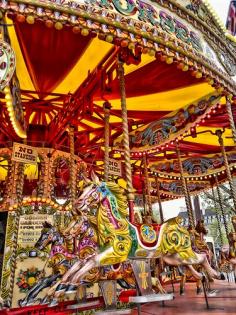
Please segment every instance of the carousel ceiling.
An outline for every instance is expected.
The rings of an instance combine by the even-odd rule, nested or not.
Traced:
[[[86,28],[72,26],[66,22],[60,28],[55,15],[52,21],[43,17],[43,12],[38,19],[35,12],[32,18],[31,7],[28,12],[24,6],[22,10],[12,4],[6,19],[5,39],[9,41],[16,55],[16,73],[19,83],[21,105],[15,107],[16,118],[21,122],[29,145],[51,147],[68,152],[69,148],[68,126],[75,125],[75,152],[86,162],[96,168],[98,172],[103,172],[104,144],[104,113],[103,104],[108,101],[111,105],[110,116],[110,156],[122,160],[123,156],[119,83],[116,71],[117,59],[121,55],[125,63],[125,80],[130,133],[131,153],[134,176],[142,172],[142,157],[148,156],[150,174],[159,173],[169,181],[178,179],[179,171],[170,165],[176,163],[176,143],[178,143],[184,163],[200,163],[198,173],[188,174],[190,178],[198,175],[195,191],[202,189],[203,184],[198,183],[212,172],[223,172],[224,166],[213,163],[214,157],[209,157],[209,154],[219,157],[221,151],[216,134],[217,129],[223,130],[223,137],[226,148],[233,157],[236,152],[225,104],[226,100],[225,96],[236,90],[233,82],[219,55],[224,48],[232,62],[232,51],[228,52],[228,41],[222,31],[216,28],[216,22],[206,7],[201,7],[198,12],[208,17],[208,21],[202,22],[197,13],[197,5],[190,7],[191,1],[177,1],[176,5],[185,7],[190,17],[196,16],[197,23],[209,22],[217,32],[213,35],[208,29],[209,38],[204,41],[204,50],[209,42],[211,36],[222,36],[218,51],[217,46],[209,43],[208,53],[215,56],[214,70],[219,68],[218,74],[212,70],[203,70],[206,63],[204,56],[196,62],[188,59],[188,49],[173,53],[169,48],[168,37],[159,50],[153,53],[153,49],[145,48],[143,43],[138,45],[134,41],[128,44],[113,37],[103,36],[107,31],[104,25],[97,33],[86,24]],[[21,140],[11,126],[6,107],[1,113],[1,126],[0,143],[3,148],[9,142]],[[174,15],[180,20],[172,20],[176,22],[175,42],[176,46],[183,39],[178,32],[178,27],[187,30],[181,23],[186,17],[175,10]],[[190,28],[189,34],[193,37],[194,21],[183,22]],[[200,172],[205,164],[210,165],[210,171]],[[232,102],[233,115],[236,120],[236,103]],[[167,24],[166,15],[160,12],[160,16]],[[170,30],[163,26],[163,30],[169,37]],[[163,192],[172,185],[162,185]],[[113,6],[119,5],[113,0]],[[5,103],[3,94],[1,103]],[[13,86],[17,91],[17,83]],[[197,51],[197,46],[192,45]],[[213,64],[209,62],[209,68]],[[202,27],[201,32],[205,31]]]

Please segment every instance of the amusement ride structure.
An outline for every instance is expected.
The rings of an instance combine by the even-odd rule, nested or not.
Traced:
[[[96,303],[87,296],[95,297],[102,293],[106,306],[115,309],[118,282],[122,287],[137,288],[137,296],[130,297],[129,302],[137,303],[172,299],[174,295],[165,293],[160,283],[156,284],[159,294],[153,293],[150,266],[150,258],[159,258],[167,264],[176,267],[186,265],[198,281],[204,278],[195,265],[201,265],[201,269],[211,279],[220,277],[219,270],[211,265],[209,250],[202,237],[204,231],[200,221],[196,232],[197,219],[193,207],[191,197],[211,188],[215,197],[217,222],[222,215],[230,252],[224,253],[224,262],[235,269],[236,245],[236,217],[232,217],[232,232],[226,219],[219,185],[228,181],[233,203],[236,210],[236,192],[233,179],[236,168],[236,83],[236,39],[228,33],[205,0],[130,0],[54,0],[0,0],[1,25],[0,56],[1,120],[0,125],[0,217],[3,230],[1,296],[4,305],[13,308],[41,304],[53,306],[74,292],[92,308],[102,308],[101,299]],[[179,217],[164,221],[161,201],[177,199],[185,197],[190,226],[187,231]],[[154,222],[152,206],[155,201],[159,204],[160,222]],[[141,203],[144,209],[141,213],[136,209]]]

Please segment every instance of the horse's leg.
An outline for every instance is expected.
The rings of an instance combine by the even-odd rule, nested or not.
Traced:
[[[73,264],[65,273],[59,281],[52,287],[50,289],[47,294],[48,296],[52,296],[54,295],[57,297],[59,297],[64,294],[64,292],[66,289],[71,279],[80,267],[82,263],[81,260],[79,260]]]
[[[25,298],[21,300],[19,300],[19,305],[21,306],[25,306],[29,305],[33,302],[34,303],[36,302],[36,298],[40,292],[44,289],[48,287],[61,276],[59,273],[53,275],[40,279],[39,282],[34,285],[28,292]]]
[[[180,295],[183,295],[185,290],[186,278],[186,272],[182,272],[181,276],[180,285]]]
[[[234,281],[236,282],[236,264],[233,265]]]
[[[159,281],[158,277],[153,277],[151,278],[152,282],[152,286],[155,292],[158,293],[162,294],[166,294],[166,292],[162,285],[161,284],[160,279]]]
[[[196,284],[197,290],[197,294],[200,294],[202,291],[202,283],[200,279],[197,279]]]
[[[199,272],[191,265],[187,265],[186,267],[188,268],[196,280],[202,280],[203,276],[203,274]]]
[[[219,275],[216,270],[213,269],[210,265],[207,259],[205,254],[201,254],[195,253],[195,257],[194,258],[184,259],[180,257],[178,253],[174,253],[176,254],[166,255],[164,255],[163,258],[164,260],[167,264],[177,266],[182,265],[186,265],[186,266],[198,264],[202,265],[205,269],[211,278],[215,278],[218,279],[219,277]],[[199,274],[196,270],[194,271],[196,278],[199,278]]]
[[[76,287],[80,281],[86,274],[90,270],[97,267],[101,267],[102,264],[103,266],[104,259],[106,262],[106,258],[110,256],[113,252],[113,248],[111,247],[109,248],[103,252],[97,255],[94,255],[88,259],[86,263],[82,268],[77,270],[73,277],[70,278],[70,283],[72,287],[73,290],[75,289],[73,287]],[[67,290],[67,292],[70,292],[70,290]],[[122,260],[118,262],[121,263],[122,261]]]
[[[76,284],[74,285],[78,284],[79,280],[90,270],[96,267],[99,267],[100,257],[98,256],[103,254],[100,254],[96,257],[91,257],[81,269],[77,270],[77,271],[72,278],[71,276],[71,283]]]
[[[97,255],[90,256],[87,260],[84,266],[81,269],[81,261],[76,262],[65,274],[62,279],[57,285],[58,286],[54,287],[55,297],[59,297],[66,290],[67,293],[70,293],[75,292],[78,285],[79,280],[90,270],[96,267],[100,267],[100,262],[111,253],[113,252],[113,248],[112,247],[101,253]]]
[[[80,269],[82,263],[81,261],[77,261],[67,272],[63,275],[62,280],[61,282],[66,284],[67,283],[69,282],[69,279],[73,277],[76,272]]]
[[[203,262],[201,264],[205,269],[207,273],[208,274],[210,279],[219,279],[221,278],[221,274],[219,273],[214,269],[213,269],[209,263],[208,259],[207,259],[206,255],[202,254],[197,254],[199,257],[199,255],[203,255]]]

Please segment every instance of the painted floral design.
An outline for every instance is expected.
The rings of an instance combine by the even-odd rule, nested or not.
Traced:
[[[44,271],[40,271],[39,269],[35,267],[32,267],[25,270],[20,270],[20,271],[17,278],[17,282],[16,283],[20,290],[20,292],[26,292],[34,286],[34,285],[40,278],[45,276],[45,272]]]

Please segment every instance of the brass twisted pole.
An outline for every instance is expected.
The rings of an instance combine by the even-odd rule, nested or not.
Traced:
[[[218,137],[218,141],[220,145],[222,154],[225,167],[228,181],[229,181],[229,184],[233,201],[234,205],[234,209],[236,209],[236,193],[232,177],[228,161],[227,155],[225,149],[223,140],[222,136],[223,132],[220,130],[216,130],[216,134]]]
[[[109,145],[110,131],[109,124],[110,112],[111,106],[109,102],[104,102],[103,106],[104,112],[104,143],[105,147],[104,154],[104,181],[107,182],[108,182],[109,178]]]
[[[159,183],[157,176],[156,179],[156,183],[157,195],[158,199],[159,209],[161,224],[164,222],[163,210],[161,201],[160,192],[160,181]]]
[[[192,214],[194,225],[196,221],[194,210],[193,212],[193,208],[191,198],[189,189],[188,185],[187,180],[188,179],[184,178],[186,184],[187,192],[187,196],[189,201],[191,213]]]
[[[132,179],[132,171],[131,164],[130,151],[129,138],[128,119],[127,112],[126,97],[125,84],[124,69],[123,62],[119,60],[118,59],[117,71],[119,82],[119,83],[121,102],[122,125],[123,131],[123,143],[124,147],[125,169],[125,174],[127,185],[128,198],[129,208],[129,212],[130,222],[134,222],[134,197]]]
[[[68,131],[69,135],[70,154],[70,163],[71,167],[70,180],[71,188],[70,195],[71,203],[74,210],[74,206],[76,197],[77,186],[76,188],[76,176],[77,174],[75,160],[75,155],[74,136],[74,127],[72,126],[70,126]]]
[[[217,223],[219,231],[220,240],[220,244],[221,248],[223,244],[223,238],[221,229],[220,214],[219,209],[216,202],[216,198],[214,188],[212,185],[212,194],[215,208]]]
[[[229,117],[230,127],[231,128],[234,141],[236,144],[236,129],[234,120],[232,111],[231,102],[230,98],[227,95],[226,100],[226,106],[228,117]]]
[[[226,231],[226,235],[229,242],[228,236],[229,234],[228,226],[226,218],[224,209],[223,204],[222,197],[220,192],[219,183],[217,175],[214,175],[216,186],[217,193],[220,207],[221,212],[223,220],[225,231]]]
[[[14,227],[15,225],[13,236],[12,235],[13,242],[11,260],[10,268],[11,272],[9,284],[9,293],[8,295],[10,299],[12,305],[12,301],[13,293],[15,276],[16,262],[17,255],[18,241],[18,235],[20,218],[23,195],[24,175],[24,163],[15,162],[13,163],[14,167],[14,173],[13,180],[16,181],[16,185],[15,192],[16,200],[18,203],[18,207],[15,213]],[[14,191],[14,183],[13,185],[13,193]]]
[[[148,208],[147,215],[152,215],[152,204],[151,199],[150,184],[148,170],[148,162],[146,154],[143,158],[144,168],[145,184],[145,190],[147,197],[147,204]]]
[[[183,174],[184,174],[183,166],[182,163],[181,159],[180,152],[178,145],[177,144],[176,148],[178,160],[180,172],[180,178],[181,178],[184,195],[186,205],[187,209],[188,216],[189,218],[189,222],[192,227],[196,226],[195,225],[194,223],[194,219],[193,212],[191,206],[191,201],[188,194],[187,184]]]
[[[43,196],[47,198],[51,198],[52,190],[51,185],[50,187],[51,182],[52,184],[53,178],[51,171],[53,162],[52,161],[52,156],[50,150],[49,151],[46,157],[45,158],[45,178],[47,178],[46,182],[45,180],[44,191]]]

